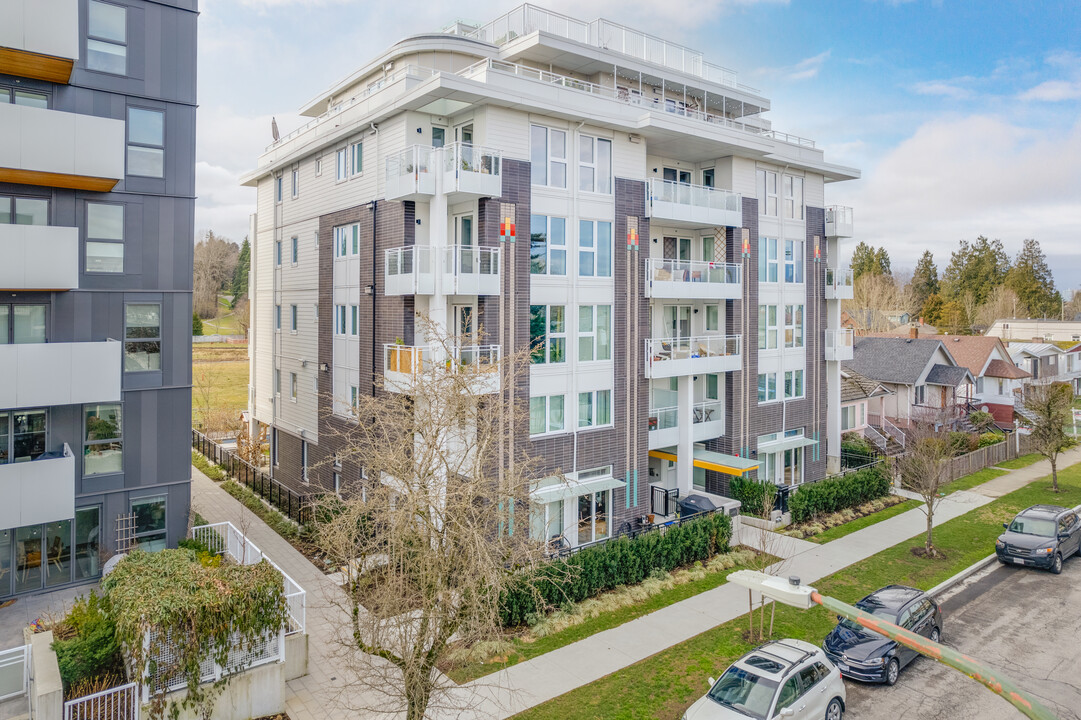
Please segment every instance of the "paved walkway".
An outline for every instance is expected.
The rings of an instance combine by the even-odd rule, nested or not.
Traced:
[[[430,718],[505,718],[596,680],[746,613],[746,594],[742,588],[725,584],[624,624],[460,687],[445,706],[472,708],[467,713],[430,711]],[[309,675],[290,682],[287,709],[292,720],[367,717],[346,708],[373,707],[371,696],[365,700],[348,680],[348,662],[334,633],[337,628],[347,627],[347,616],[329,601],[337,589],[310,561],[218,486],[193,467],[193,506],[211,522],[230,520],[308,591]],[[747,528],[743,539],[747,544],[765,548],[783,560],[773,569],[787,575],[797,575],[808,584],[925,531],[926,519],[918,507],[823,545]],[[953,519],[1050,473],[1049,463],[1040,462],[999,477],[970,490],[955,492],[941,501],[936,512],[936,525]],[[1081,447],[1063,454],[1059,467],[1081,462]]]

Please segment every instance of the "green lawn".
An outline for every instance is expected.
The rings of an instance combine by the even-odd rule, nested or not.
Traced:
[[[1005,461],[997,464],[996,467],[1011,469],[1018,469],[1026,467],[1042,460],[1043,458],[1040,454],[1036,453],[1025,454],[1014,459]]]
[[[192,405],[193,421],[199,417],[204,403],[204,397],[209,397],[211,411],[219,409],[226,410],[237,415],[247,408],[248,397],[249,367],[247,360],[242,361],[200,362],[193,363],[193,378]]]
[[[946,485],[941,488],[940,493],[944,495],[961,490],[967,490],[1000,476],[1008,473],[1008,471],[999,469],[992,467],[988,467],[957,479]]]
[[[452,668],[447,671],[448,676],[459,684],[495,672],[504,668],[546,653],[603,631],[620,625],[675,603],[722,585],[730,573],[747,566],[738,565],[727,570],[710,574],[705,577],[663,591],[640,603],[604,613],[561,631],[526,642],[517,638],[513,639],[514,650],[506,656],[506,662],[473,663]],[[756,565],[761,566],[768,556],[764,556]]]
[[[809,541],[820,544],[826,543],[882,521],[903,513],[920,506],[923,502],[913,499],[908,499],[901,503],[889,507],[883,510],[826,530],[816,535],[804,538]]]
[[[748,620],[743,616],[516,716],[524,720],[579,718],[651,718],[674,719],[707,690],[707,677],[719,675],[732,661],[752,648],[742,634]],[[993,552],[994,539],[1001,531],[1001,525],[1019,510],[1041,502],[1069,506],[1081,503],[1081,464],[1060,472],[1061,494],[1051,493],[1049,480],[1038,481],[935,528],[935,545],[945,550],[945,558],[927,561],[913,555],[910,548],[922,542],[922,536],[912,538],[814,583],[819,591],[853,603],[868,593],[892,582],[928,589]],[[774,637],[795,637],[819,644],[834,625],[835,619],[820,606],[805,612],[786,606],[777,607]]]
[[[203,335],[240,335],[242,332],[236,318],[231,311],[219,310],[221,314],[216,318],[203,320]]]

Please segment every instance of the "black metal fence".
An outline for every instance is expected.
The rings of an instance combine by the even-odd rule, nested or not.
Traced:
[[[563,535],[549,541],[548,558],[559,558],[566,557],[586,548],[602,544],[616,538],[625,537],[633,538],[645,534],[656,532],[663,534],[670,527],[677,526],[717,513],[726,514],[726,508],[718,507],[713,509],[680,516],[672,520],[661,523],[647,523],[644,518],[637,518],[623,522],[617,530],[611,537],[579,545],[571,548]]]
[[[311,521],[311,506],[316,496],[309,494],[299,494],[239,457],[231,450],[220,445],[195,429],[192,429],[192,448],[200,453],[238,482],[246,486],[291,519],[302,524]]]

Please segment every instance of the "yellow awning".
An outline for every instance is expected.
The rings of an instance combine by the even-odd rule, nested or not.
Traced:
[[[759,468],[759,462],[745,458],[724,454],[702,449],[694,449],[693,466],[730,475],[741,476],[751,471]],[[649,451],[649,456],[670,461],[677,461],[676,448],[664,448]]]

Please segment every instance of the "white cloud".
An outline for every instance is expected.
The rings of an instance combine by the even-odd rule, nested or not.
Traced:
[[[924,95],[941,96],[959,100],[973,98],[973,93],[970,89],[960,86],[956,80],[950,81],[928,81],[916,83],[912,86],[912,90],[918,94]]]
[[[815,78],[831,55],[832,50],[826,50],[816,55],[805,58],[789,66],[757,68],[748,74],[755,77],[766,77],[777,78],[790,81],[801,81]]]
[[[1081,81],[1074,82],[1058,80],[1048,80],[1020,94],[1019,99],[1024,100],[1032,100],[1050,102],[1081,99]]]

